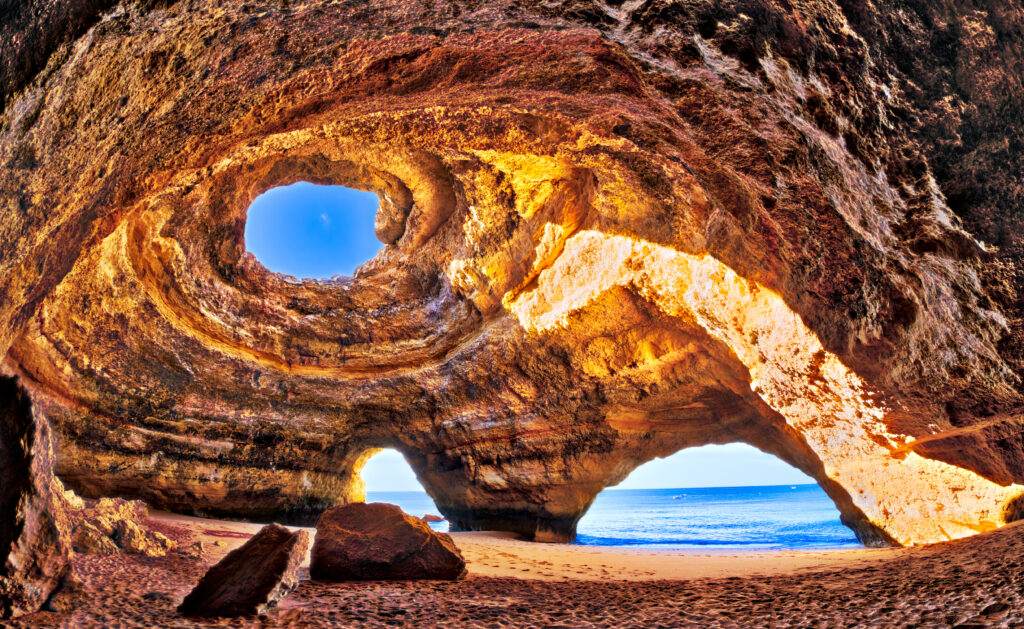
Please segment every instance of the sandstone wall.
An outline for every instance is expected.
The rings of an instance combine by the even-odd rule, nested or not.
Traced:
[[[1024,489],[1020,404],[1019,202],[1021,5],[1018,1],[959,3],[709,1],[517,2],[446,2],[69,4],[78,31],[55,13],[21,28],[31,4],[18,5],[0,43],[49,51],[32,65],[6,57],[0,135],[0,348],[59,435],[58,473],[84,495],[123,494],[179,511],[309,522],[325,507],[362,497],[358,470],[375,447],[396,447],[404,453],[443,513],[458,527],[511,529],[539,539],[566,540],[595,495],[647,460],[700,444],[745,441],[786,460],[816,478],[863,541],[876,544],[930,542],[1000,526],[1004,504]],[[389,246],[348,280],[301,281],[268,272],[244,251],[245,208],[262,190],[300,180],[347,185],[379,193],[377,234]]]

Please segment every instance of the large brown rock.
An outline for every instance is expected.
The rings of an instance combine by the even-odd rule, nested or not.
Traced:
[[[568,540],[596,494],[644,462],[696,445],[742,441],[778,456],[816,478],[863,542],[877,544],[932,542],[1001,526],[1005,503],[1024,490],[1024,351],[1024,223],[1021,219],[1024,16],[1022,0],[702,0],[637,2],[481,0],[242,3],[135,2],[41,0],[13,4],[0,21],[0,344],[4,370],[25,375],[38,406],[61,436],[58,472],[83,496],[132,495],[169,510],[312,523],[326,507],[364,499],[358,470],[370,450],[386,445],[400,448],[455,529],[509,529],[539,540]],[[303,281],[269,272],[244,251],[246,208],[260,191],[299,180],[345,185],[378,192],[377,234],[388,246],[350,279]]]
[[[293,531],[276,524],[268,524],[242,546],[232,551],[209,570],[178,607],[178,611],[184,615],[201,617],[250,615],[262,613],[274,605],[298,585],[298,571],[309,545],[309,534],[305,531]]]
[[[396,505],[384,503],[357,503],[331,508],[324,512],[317,524],[317,532],[313,547],[310,570],[311,578],[330,581],[369,580],[411,580],[422,579],[455,580],[465,575],[465,561],[449,535],[433,531],[425,521],[405,513]]]
[[[71,579],[71,552],[64,504],[62,500],[63,488],[53,475],[53,454],[48,425],[34,416],[30,399],[15,379],[0,377],[0,620],[38,611],[57,590],[68,585]]]

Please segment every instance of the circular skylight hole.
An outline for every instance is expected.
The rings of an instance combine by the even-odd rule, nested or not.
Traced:
[[[270,189],[256,198],[248,209],[245,231],[246,248],[269,270],[300,278],[327,279],[340,275],[351,276],[356,267],[374,257],[384,245],[374,236],[374,220],[379,200],[376,194],[343,187],[301,182]]]

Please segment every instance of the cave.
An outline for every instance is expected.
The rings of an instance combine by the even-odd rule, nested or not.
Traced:
[[[691,447],[741,441],[776,456],[815,479],[862,544],[903,547],[963,538],[1003,527],[1024,489],[1023,307],[1019,196],[1022,152],[1005,143],[1024,134],[1019,65],[1023,19],[1018,0],[971,11],[951,1],[903,4],[877,0],[875,12],[844,2],[547,2],[217,3],[45,0],[0,10],[0,350],[4,400],[38,452],[0,458],[41,513],[60,514],[58,481],[83,497],[122,496],[176,513],[311,525],[327,507],[363,499],[358,471],[373,448],[400,449],[453,530],[501,530],[540,542],[568,542],[594,497],[646,462]],[[373,235],[383,248],[351,274],[303,279],[270,270],[245,249],[247,208],[262,193],[302,182],[375,194]],[[56,523],[45,531],[14,527],[33,549],[59,565],[67,546]],[[64,573],[55,567],[45,581],[51,589]]]

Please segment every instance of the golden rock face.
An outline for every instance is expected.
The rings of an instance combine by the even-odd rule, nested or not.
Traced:
[[[1014,346],[1019,320],[994,277],[1016,272],[1015,259],[977,244],[948,205],[929,165],[935,139],[901,120],[924,106],[884,47],[908,33],[822,1],[787,10],[763,1],[753,8],[727,2],[651,2],[617,8],[600,3],[435,2],[430,8],[399,2],[122,8],[103,15],[18,92],[9,91],[0,124],[0,345],[4,371],[19,375],[59,436],[57,473],[86,496],[123,494],[174,510],[309,523],[327,507],[363,498],[359,469],[377,447],[402,450],[439,508],[456,527],[510,529],[540,540],[566,540],[596,494],[644,462],[695,445],[744,441],[772,453],[815,477],[865,544],[920,543],[960,537],[1002,525],[1004,505],[1024,490],[1024,460]],[[245,210],[260,191],[301,180],[372,190],[382,198],[375,229],[386,248],[347,280],[302,281],[269,272],[244,251]]]

